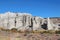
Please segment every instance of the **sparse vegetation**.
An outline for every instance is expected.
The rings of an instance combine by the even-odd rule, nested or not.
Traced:
[[[54,32],[57,34],[60,34],[60,30]]]
[[[60,31],[53,31],[53,30],[39,30],[39,31],[32,31],[31,32],[27,30],[24,31],[24,33],[21,30],[17,31],[17,29],[14,28],[10,30],[8,29],[8,30],[6,30],[4,29],[5,31],[8,31],[7,33],[4,33],[4,31],[2,32],[2,34],[0,33],[1,35],[5,36],[1,38],[1,36],[0,37],[1,39],[0,40],[11,40],[12,39],[12,40],[25,40],[26,39],[26,40],[29,40],[30,39],[30,40],[35,40],[36,39],[36,40],[40,40],[41,39],[41,40],[46,40],[45,38],[48,38],[49,39],[51,38],[52,39],[54,40],[54,38],[56,38],[56,40],[60,40],[59,36],[60,37],[60,34],[58,34]],[[12,31],[12,32],[9,32],[9,31]],[[4,38],[4,37],[7,37],[7,38]],[[13,34],[12,32],[14,32]],[[16,32],[18,32],[17,34]],[[55,34],[54,36],[53,34]],[[58,37],[57,39],[56,37]],[[8,34],[8,33],[10,33]],[[4,35],[4,34],[6,34]],[[12,36],[14,36],[12,37]],[[54,37],[52,38],[52,37]],[[8,30],[9,30],[9,31]],[[57,34],[56,33],[57,33]],[[58,34],[58,35],[57,35]],[[57,35],[57,36],[56,35]],[[55,36],[56,36],[56,37]],[[50,37],[50,38],[49,37]],[[13,39],[14,38],[14,39]]]
[[[14,32],[18,32],[16,28],[12,28],[11,31]]]
[[[20,30],[17,32],[22,33],[22,31]]]
[[[48,30],[42,30],[38,31],[32,31],[32,33],[41,33],[41,34],[45,33],[54,34],[55,32],[56,31]]]
[[[60,30],[56,31],[58,30],[54,31],[56,30],[45,30],[33,31],[25,30],[24,33],[39,33],[43,34],[44,33],[55,34],[60,34]],[[12,30],[0,28],[0,30],[10,32],[8,31],[15,32],[23,33],[23,31],[19,30],[19,31],[15,28],[10,29]]]

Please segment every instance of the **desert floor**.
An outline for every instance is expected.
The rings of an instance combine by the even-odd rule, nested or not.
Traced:
[[[0,31],[0,40],[60,40],[60,34],[47,34],[35,33],[22,33],[14,32],[16,33],[12,32],[2,31]]]

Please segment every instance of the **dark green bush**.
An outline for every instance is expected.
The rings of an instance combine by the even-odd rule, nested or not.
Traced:
[[[12,28],[11,31],[13,32],[17,32],[17,29],[16,28]]]
[[[54,32],[57,34],[60,34],[60,30]]]

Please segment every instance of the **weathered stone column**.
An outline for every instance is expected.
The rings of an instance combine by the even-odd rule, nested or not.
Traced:
[[[33,31],[38,30],[42,29],[41,28],[40,19],[39,17],[34,17],[33,20]]]
[[[16,15],[17,14],[8,12],[7,15],[8,15],[7,18],[8,16],[7,21],[8,19],[7,28],[10,29],[15,28],[15,19]]]
[[[51,26],[51,22],[48,16],[47,21],[48,30],[53,30],[53,25],[52,27],[53,23]]]
[[[18,14],[18,16],[16,18],[16,28],[19,30],[23,30],[23,18],[22,14]]]
[[[3,15],[5,14],[0,14],[0,27],[3,28],[4,28],[4,23],[3,25],[4,20]]]

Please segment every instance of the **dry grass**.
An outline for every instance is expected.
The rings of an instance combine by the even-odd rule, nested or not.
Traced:
[[[16,31],[18,30],[14,28],[10,30],[8,29],[6,29],[0,28],[0,30],[8,32],[17,33],[17,32],[20,33],[44,33],[55,34],[55,33],[60,34],[60,30],[57,31],[53,30],[44,30],[32,31],[24,30],[26,31],[20,31],[22,30]]]
[[[46,40],[49,39],[50,40],[51,37],[51,40],[53,40],[57,39],[55,40],[59,39],[60,36],[59,33],[57,37],[55,34],[45,34],[47,33],[43,34],[33,31],[35,32],[33,33],[34,32],[28,33],[29,32],[25,33],[21,33],[17,32],[12,33],[11,31],[11,33],[7,32],[10,34],[7,34],[3,32],[1,33],[0,31],[1,36],[0,34],[0,40],[36,40],[34,39],[39,40]],[[39,30],[39,32],[40,32],[40,31]],[[52,39],[52,37],[53,37],[53,38]],[[48,39],[46,39],[46,38],[47,38]]]
[[[47,38],[46,40],[49,38],[49,39],[51,38],[51,40],[59,39],[60,38],[60,34],[58,34],[60,31],[54,31],[54,30],[39,30],[39,31],[32,31],[30,32],[30,31],[27,31],[26,30],[22,32],[22,31],[18,31],[15,29],[10,30],[8,29],[6,30],[6,29],[2,29],[2,28],[0,28],[2,32],[0,32],[0,40],[29,40],[29,39],[32,40],[35,39],[38,40],[39,39],[39,40],[45,40],[45,38]],[[52,38],[52,37],[54,37]],[[57,34],[56,33],[57,33]],[[58,35],[58,36],[57,35]],[[49,37],[50,37],[50,38]],[[54,39],[53,39],[54,38]]]
[[[0,40],[10,40],[10,38],[8,37],[0,37]]]

